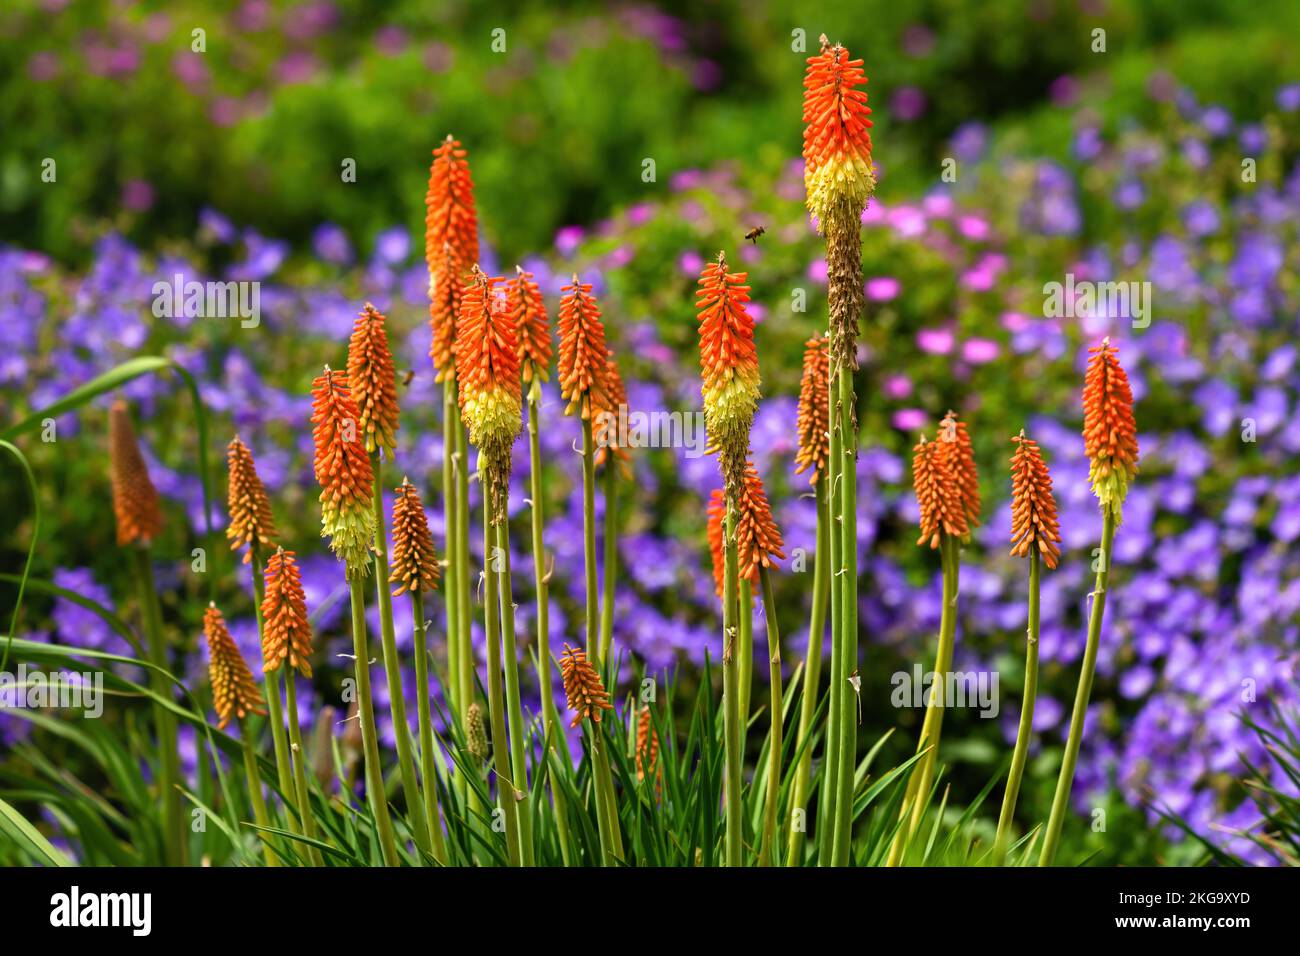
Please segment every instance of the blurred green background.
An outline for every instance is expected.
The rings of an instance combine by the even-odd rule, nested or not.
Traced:
[[[1022,137],[1048,153],[1065,149],[1064,115],[1043,108],[1084,81],[1109,116],[1141,119],[1154,60],[1200,96],[1234,110],[1255,107],[1283,80],[1299,76],[1300,4],[1287,0],[1010,0],[994,3],[929,0],[791,4],[759,0],[648,4],[345,0],[119,3],[106,0],[9,0],[0,14],[0,212],[5,240],[74,260],[88,255],[98,222],[109,218],[136,244],[191,232],[199,209],[209,205],[265,234],[302,242],[322,220],[334,221],[358,241],[400,221],[420,234],[420,208],[430,147],[450,130],[468,144],[493,144],[472,154],[485,222],[511,223],[510,233],[492,237],[507,261],[545,247],[563,224],[591,222],[665,184],[676,171],[731,160],[777,163],[796,153],[800,88],[791,82],[799,30],[814,49],[819,32],[847,40],[866,61],[877,118],[878,158],[899,194],[933,179],[949,138],[963,123],[978,122]],[[40,179],[46,157],[57,161],[58,190]],[[1106,53],[1092,53],[1093,29],[1106,30]],[[342,182],[342,162],[356,160],[356,183]],[[642,181],[645,158],[656,161],[656,184]]]

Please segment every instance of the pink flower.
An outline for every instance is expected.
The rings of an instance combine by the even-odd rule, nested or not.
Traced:
[[[972,215],[963,215],[957,221],[958,232],[965,238],[975,241],[981,241],[988,237],[990,230],[988,222],[980,217]]]
[[[686,275],[697,276],[700,272],[704,265],[704,261],[698,252],[691,250],[682,253],[678,260],[678,269]]]
[[[909,408],[896,411],[893,415],[891,420],[894,427],[905,432],[911,432],[926,429],[930,423],[930,416],[922,409]]]
[[[984,338],[970,338],[963,343],[962,355],[965,360],[973,364],[984,364],[997,358],[1000,348],[997,342]]]
[[[936,192],[928,195],[922,200],[922,209],[928,217],[943,218],[951,215],[955,207],[955,203],[949,194]]]
[[[819,283],[824,283],[827,281],[828,269],[827,263],[825,259],[818,259],[809,264],[807,271],[807,275],[810,280]]]
[[[899,294],[901,287],[899,280],[891,277],[877,277],[866,281],[865,292],[868,301],[890,301],[896,298]]]
[[[918,237],[924,233],[927,225],[925,216],[920,209],[910,205],[902,205],[891,210],[889,214],[889,223],[892,227],[901,237],[908,238]]]
[[[883,384],[883,389],[886,396],[891,399],[900,399],[908,397],[912,393],[913,387],[910,377],[900,374],[895,374],[887,377]]]
[[[571,255],[581,242],[585,234],[584,230],[581,226],[571,225],[563,227],[556,232],[554,242],[557,251],[562,255],[567,256]]]
[[[1029,323],[1029,319],[1024,315],[1018,312],[1008,311],[1001,316],[1001,324],[1003,328],[1013,333],[1021,331],[1028,327]]]
[[[925,353],[943,355],[951,352],[954,345],[954,337],[951,331],[947,329],[922,329],[917,334],[916,339],[918,347]]]
[[[885,205],[878,199],[873,199],[864,211],[861,217],[861,222],[865,225],[881,225],[886,223],[887,219]]]

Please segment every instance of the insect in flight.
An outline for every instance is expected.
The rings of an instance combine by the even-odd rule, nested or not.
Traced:
[[[404,375],[402,382],[403,386],[409,386],[413,380],[415,373],[415,369],[409,369]]]
[[[765,227],[760,225],[753,228],[745,234],[744,239],[752,241],[756,245],[758,240],[766,231]]]

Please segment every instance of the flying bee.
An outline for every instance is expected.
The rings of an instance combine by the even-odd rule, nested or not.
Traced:
[[[415,375],[415,369],[410,369],[405,372],[402,382],[404,387],[408,387],[412,382]]]
[[[759,238],[765,234],[766,230],[764,226],[758,225],[745,234],[744,239],[751,241],[756,245]]]

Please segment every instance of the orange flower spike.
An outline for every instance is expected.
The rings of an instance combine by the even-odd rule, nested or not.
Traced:
[[[707,536],[710,550],[712,571],[716,593],[719,598],[723,597],[724,574],[724,522],[726,510],[723,489],[713,489],[707,508]]]
[[[656,793],[658,795],[663,775],[658,772],[657,764],[659,748],[659,741],[649,706],[642,706],[638,714],[635,755],[638,782],[644,781],[647,775],[655,775]]]
[[[750,432],[760,393],[760,377],[754,338],[754,322],[746,310],[750,289],[745,283],[747,273],[728,273],[725,254],[720,252],[716,262],[705,265],[698,282],[696,305],[698,311],[703,403],[711,447],[720,453],[724,481],[730,489],[742,480]]]
[[[268,497],[250,452],[237,435],[229,444],[227,450],[228,472],[228,500],[229,522],[225,535],[231,542],[231,551],[249,545],[242,562],[251,563],[253,545],[272,545],[277,532]]]
[[[472,179],[465,149],[450,135],[434,150],[426,199],[425,255],[430,275],[430,320],[433,336],[431,351],[439,382],[454,373],[455,327],[464,277],[479,257],[477,221]]]
[[[294,552],[278,548],[268,561],[265,571],[265,592],[261,608],[263,619],[263,672],[274,672],[286,659],[291,668],[296,668],[304,677],[311,678],[312,633],[307,613],[305,597]]]
[[[330,545],[336,556],[344,561],[350,578],[363,577],[367,572],[375,531],[372,498],[373,473],[370,460],[360,436],[360,412],[350,392],[347,374],[333,371],[327,365],[323,374],[313,381],[313,437],[315,448],[314,474],[322,489],[319,499],[322,506],[322,536],[330,538]]]
[[[754,465],[751,461],[746,468],[742,490],[738,501],[736,530],[739,578],[758,583],[760,567],[775,568],[775,560],[784,558],[782,537],[773,517],[763,484]]]
[[[400,427],[394,364],[385,326],[386,318],[367,302],[356,320],[349,344],[347,366],[347,379],[360,414],[358,426],[362,433],[366,452],[372,453],[382,448],[391,461],[395,448],[395,431]]]
[[[965,423],[958,420],[957,413],[950,410],[940,424],[940,439],[947,444],[946,452],[956,482],[963,512],[969,527],[978,527],[980,523],[981,501],[972,443]]]
[[[576,713],[569,727],[576,727],[585,718],[589,718],[595,723],[600,723],[603,710],[613,710],[598,672],[588,660],[584,651],[570,646],[566,643],[560,661],[561,676],[566,695],[567,708]]]
[[[241,721],[249,714],[266,715],[262,696],[251,671],[230,634],[221,612],[211,603],[204,613],[203,628],[209,651],[209,675],[213,696],[213,704],[219,718],[218,729],[223,730],[233,717]]]
[[[540,389],[540,383],[548,380],[550,363],[553,351],[548,318],[542,293],[532,274],[517,266],[515,278],[509,281],[506,288],[507,300],[517,328],[519,346],[518,351],[523,382],[533,389]]]
[[[921,534],[917,544],[935,549],[939,547],[941,534],[964,538],[969,532],[962,507],[959,489],[944,442],[928,442],[923,436],[913,450],[914,488],[919,505]]]
[[[118,545],[123,546],[137,544],[147,545],[161,533],[163,520],[158,493],[150,478],[132,423],[129,409],[125,401],[117,400],[111,406],[109,414],[109,442],[111,481]]]
[[[416,489],[406,478],[397,490],[392,511],[393,545],[390,578],[400,584],[392,594],[398,596],[406,592],[416,593],[436,589],[440,576],[440,572],[433,541],[422,502]]]
[[[806,124],[803,136],[804,175],[807,207],[821,225],[835,212],[844,212],[860,217],[876,187],[872,156],[870,109],[867,105],[867,93],[861,87],[868,83],[860,60],[850,60],[848,51],[841,45],[832,46],[822,35],[820,53],[808,58],[804,85],[803,120]]]
[[[811,469],[810,484],[815,485],[824,471],[829,454],[829,378],[828,339],[823,335],[806,341],[797,417],[798,448],[795,459],[796,475]]]
[[[558,366],[561,395],[568,403],[565,414],[579,413],[581,418],[589,420],[594,406],[608,405],[603,395],[607,350],[605,332],[598,303],[592,293],[592,284],[580,282],[574,273],[571,284],[563,286],[558,319],[559,349]]]
[[[1090,459],[1090,480],[1103,511],[1111,511],[1118,525],[1122,520],[1122,509],[1129,483],[1138,472],[1138,446],[1131,388],[1126,374],[1117,359],[1117,350],[1108,337],[1099,346],[1091,347],[1083,395],[1085,451]]]
[[[1061,538],[1050,473],[1035,441],[1026,438],[1022,428],[1020,435],[1011,439],[1017,446],[1011,464],[1013,488],[1011,541],[1013,546],[1011,556],[1026,557],[1033,548],[1040,553],[1048,570],[1056,568],[1059,559]]]
[[[460,388],[460,404],[462,419],[468,430],[470,440],[479,450],[485,467],[498,489],[503,489],[508,479],[511,447],[522,426],[520,366],[516,323],[503,294],[496,286],[501,279],[487,276],[475,265],[465,289],[457,325],[456,372]]]
[[[630,475],[628,464],[630,456],[626,446],[622,442],[627,436],[620,433],[620,422],[626,420],[628,399],[625,386],[615,358],[612,352],[607,355],[605,371],[605,386],[603,398],[609,404],[596,409],[593,440],[596,446],[595,465],[601,465],[605,462],[608,450],[612,450],[621,467],[621,472],[626,476]]]

